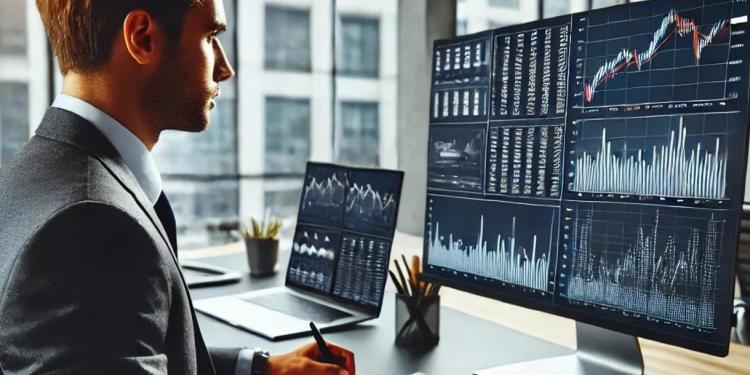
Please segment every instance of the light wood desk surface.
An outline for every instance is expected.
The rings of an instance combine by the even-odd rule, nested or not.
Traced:
[[[444,287],[440,292],[443,305],[462,312],[559,345],[575,348],[575,329],[573,320],[509,304]],[[646,374],[746,374],[750,375],[750,347],[731,343],[728,357],[722,358],[716,357],[644,339],[639,339],[644,357]],[[403,254],[407,256],[422,254],[422,238],[397,232],[392,251],[392,259]],[[242,241],[226,245],[204,249],[180,251],[180,259],[196,259],[245,251]],[[280,245],[282,251],[291,248],[291,243],[282,241]],[[388,288],[394,289],[389,280]]]

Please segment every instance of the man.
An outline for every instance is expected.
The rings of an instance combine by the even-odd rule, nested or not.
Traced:
[[[174,220],[169,203],[161,189],[161,179],[149,153],[165,129],[201,132],[209,125],[209,114],[219,93],[218,84],[234,75],[216,35],[227,28],[222,0],[37,0],[37,5],[64,78],[62,92],[45,115],[37,131],[15,159],[0,170],[0,364],[6,374],[217,374],[354,374],[353,353],[331,344],[340,365],[321,363],[318,349],[312,343],[286,355],[270,356],[260,350],[208,350],[204,344],[187,289],[177,265]]]

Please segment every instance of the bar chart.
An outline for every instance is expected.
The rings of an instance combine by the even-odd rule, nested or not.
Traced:
[[[569,191],[581,193],[622,195],[710,200],[727,200],[728,168],[730,162],[729,145],[732,140],[731,122],[736,121],[736,114],[717,113],[713,114],[637,117],[615,119],[585,120],[575,121],[570,144],[570,154],[574,156],[569,169]]]

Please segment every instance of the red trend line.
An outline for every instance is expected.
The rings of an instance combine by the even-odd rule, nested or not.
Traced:
[[[682,17],[672,9],[662,22],[671,21],[673,25],[672,30],[663,37],[657,36],[661,30],[657,30],[654,34],[654,43],[660,39],[659,43],[653,49],[649,48],[644,52],[639,54],[637,49],[630,51],[623,49],[614,60],[609,62],[600,68],[592,79],[593,83],[587,83],[584,87],[584,97],[586,102],[591,102],[595,93],[597,88],[620,72],[629,69],[631,65],[636,65],[639,71],[644,64],[651,62],[658,53],[666,42],[670,40],[676,32],[680,36],[692,36],[692,43],[693,55],[696,66],[700,60],[702,49],[709,45],[717,35],[726,29],[727,23],[725,20],[721,20],[713,26],[708,34],[701,33],[694,20]],[[624,58],[623,62],[613,66],[607,71],[602,71],[608,64],[616,64],[620,58]]]

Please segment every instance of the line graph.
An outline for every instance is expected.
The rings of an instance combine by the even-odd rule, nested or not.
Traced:
[[[726,198],[727,174],[727,136],[729,124],[726,113],[710,115],[669,116],[612,120],[584,120],[575,122],[578,137],[574,142],[574,165],[570,190],[576,192],[722,200]]]
[[[736,69],[744,57],[739,49],[733,48],[733,41],[739,34],[731,32],[737,24],[747,22],[746,18],[732,18],[732,1],[703,1],[703,6],[694,7],[699,1],[689,5],[664,2],[650,2],[621,9],[602,9],[574,18],[571,55],[574,65],[574,78],[571,84],[571,101],[577,109],[604,109],[614,106],[653,105],[678,102],[683,103],[729,100],[740,96],[742,86],[738,79],[742,72]]]
[[[720,252],[723,246],[726,221],[716,211],[680,208],[582,203],[568,203],[565,208],[564,261],[562,282],[566,285],[563,295],[571,300],[626,312],[626,316],[641,314],[651,319],[665,320],[706,330],[716,329],[715,307],[721,304],[718,281]]]
[[[359,186],[356,182],[349,190],[346,208],[347,215],[358,215],[368,219],[385,225],[389,225],[395,212],[396,202],[393,193],[387,193],[382,194],[374,189],[370,184],[363,186]]]
[[[347,172],[333,167],[309,164],[305,179],[305,185],[303,188],[299,214],[300,220],[304,221],[329,225],[337,225],[341,223],[343,218],[343,209],[346,191],[348,183]]]
[[[640,70],[654,58],[671,38],[676,37],[687,37],[692,38],[692,47],[695,64],[699,63],[704,48],[711,44],[719,33],[727,31],[728,20],[722,19],[711,25],[709,31],[705,34],[701,32],[694,19],[684,18],[673,9],[663,18],[660,26],[654,33],[651,41],[645,51],[639,53],[637,49],[630,50],[624,49],[619,52],[614,59],[608,61],[598,69],[584,89],[584,97],[587,102],[591,102],[598,87],[621,71],[626,70],[633,66]]]
[[[348,229],[379,236],[391,236],[395,227],[396,214],[401,186],[401,178],[399,174],[388,171],[353,171],[350,177],[350,185],[347,193],[345,209],[344,227]]]

